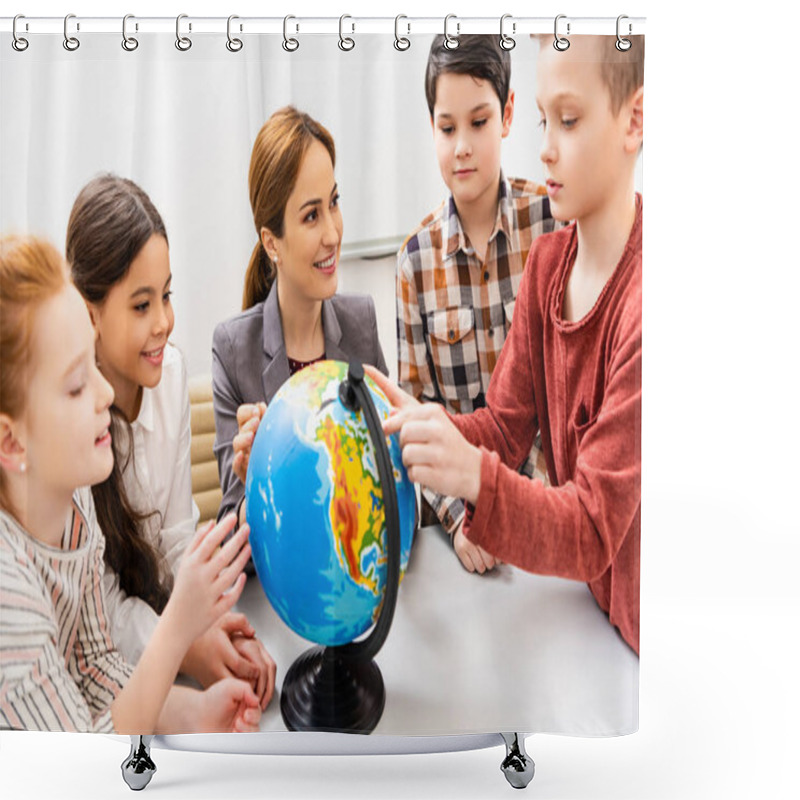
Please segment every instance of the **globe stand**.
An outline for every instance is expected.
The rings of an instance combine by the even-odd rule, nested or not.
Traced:
[[[314,647],[308,650],[295,660],[285,677],[281,699],[281,714],[288,729],[336,732],[370,733],[380,720],[385,704],[385,693],[382,675],[374,660],[348,659],[336,655],[337,648]]]
[[[385,704],[385,692],[382,674],[373,659],[382,646],[390,628],[396,603],[400,574],[400,531],[398,505],[392,465],[380,419],[364,380],[363,366],[357,362],[350,362],[348,372],[348,378],[340,384],[339,397],[344,406],[355,413],[362,409],[376,454],[376,459],[383,495],[386,529],[387,575],[384,595],[378,619],[367,639],[336,647],[314,647],[301,654],[291,666],[284,680],[281,697],[281,713],[288,730],[363,733],[370,733],[379,723]]]

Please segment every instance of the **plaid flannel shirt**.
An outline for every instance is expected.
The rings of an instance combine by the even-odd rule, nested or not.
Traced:
[[[398,378],[400,386],[419,400],[439,402],[451,413],[469,413],[485,405],[485,394],[512,321],[515,301],[529,249],[537,236],[562,226],[552,219],[545,187],[520,179],[505,179],[501,173],[496,222],[482,263],[462,228],[452,195],[430,214],[406,240],[398,253],[396,282],[397,306]],[[450,535],[464,518],[464,501],[423,489],[423,496]],[[538,435],[529,457],[519,471],[547,482],[546,467]]]

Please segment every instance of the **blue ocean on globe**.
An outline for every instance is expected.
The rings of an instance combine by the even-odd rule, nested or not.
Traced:
[[[280,389],[269,404],[253,442],[246,482],[246,509],[253,559],[261,585],[277,614],[294,632],[319,645],[333,646],[349,643],[367,631],[377,619],[386,581],[387,565],[384,503],[375,453],[362,411],[349,411],[339,399],[339,384],[347,378],[348,364],[331,360],[315,363],[294,374]],[[398,503],[401,537],[401,576],[407,567],[415,525],[416,495],[402,462],[397,435],[388,439]],[[368,376],[366,382],[381,420],[388,416],[391,404]]]

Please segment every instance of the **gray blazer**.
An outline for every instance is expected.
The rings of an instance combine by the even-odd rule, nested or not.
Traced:
[[[291,375],[284,342],[276,289],[274,284],[266,300],[217,325],[213,334],[212,355],[212,384],[216,436],[214,450],[218,465],[223,497],[217,519],[237,508],[244,494],[244,486],[231,469],[233,454],[232,440],[238,431],[236,412],[242,403],[269,402],[281,386]],[[388,371],[378,337],[375,307],[372,298],[367,295],[343,294],[322,302],[322,317],[326,358],[348,362],[354,360],[373,365],[387,375]]]

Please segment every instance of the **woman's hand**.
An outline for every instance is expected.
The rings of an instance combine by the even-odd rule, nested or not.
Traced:
[[[238,433],[232,441],[234,456],[232,463],[232,470],[242,483],[245,483],[253,441],[260,422],[266,410],[266,403],[260,402],[256,404],[243,404],[238,407],[237,412]]]
[[[214,733],[219,732],[258,732],[261,715],[261,709],[257,698],[250,685],[245,681],[229,678],[218,682],[199,694],[192,727],[194,732]]]
[[[411,481],[422,484],[439,493],[462,498],[475,504],[480,488],[481,451],[466,440],[452,422],[443,407],[437,403],[420,403],[375,369],[365,366],[365,370],[384,392],[395,409],[388,419],[383,422],[383,430],[388,435],[399,432],[403,461]]]
[[[235,513],[230,513],[216,526],[212,521],[198,530],[187,547],[180,564],[171,596],[161,617],[171,622],[173,634],[182,638],[186,643],[186,649],[231,609],[238,599],[244,586],[245,576],[242,572],[250,556],[251,549],[247,540],[250,528],[245,524],[222,545],[223,540],[232,532],[236,518]]]

